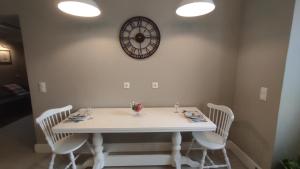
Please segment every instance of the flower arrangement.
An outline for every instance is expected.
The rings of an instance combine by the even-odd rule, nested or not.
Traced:
[[[136,114],[137,115],[139,115],[140,111],[142,110],[143,106],[141,103],[135,103],[133,100],[130,104],[131,108]]]

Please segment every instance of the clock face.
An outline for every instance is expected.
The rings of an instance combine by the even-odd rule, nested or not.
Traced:
[[[134,17],[126,21],[122,27],[120,33],[120,42],[122,47],[126,54],[135,59],[144,59],[149,57],[155,53],[159,46],[160,42],[160,32],[156,24],[151,20],[145,17],[139,16],[138,17]]]

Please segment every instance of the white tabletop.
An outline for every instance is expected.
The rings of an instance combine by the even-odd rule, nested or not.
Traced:
[[[53,128],[53,131],[57,133],[133,133],[160,132],[179,132],[202,131],[213,131],[216,129],[216,125],[207,118],[207,122],[193,122],[189,119],[185,118],[183,113],[175,113],[175,108],[144,108],[141,112],[141,116],[134,116],[133,111],[129,108],[98,108],[90,110],[90,114],[93,118],[89,120],[76,123],[75,122],[65,121],[59,124]],[[183,107],[179,110],[201,111],[194,107]]]

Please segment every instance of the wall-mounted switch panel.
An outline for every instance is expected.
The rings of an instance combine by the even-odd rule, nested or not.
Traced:
[[[152,88],[154,89],[158,89],[159,87],[159,86],[158,82],[152,82]]]
[[[39,82],[39,91],[42,93],[47,93],[47,89],[46,82]]]
[[[265,101],[267,101],[268,90],[269,89],[265,87],[261,87],[260,90],[260,95],[259,96],[260,100]]]
[[[124,90],[125,89],[129,89],[130,87],[130,82],[124,82],[123,85]]]

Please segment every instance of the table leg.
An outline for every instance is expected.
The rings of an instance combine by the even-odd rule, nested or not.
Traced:
[[[177,168],[175,169],[181,169],[181,152],[180,154],[181,146],[182,138],[180,132],[175,132],[177,133],[173,133],[172,140],[173,147],[172,150],[172,166],[175,167]]]
[[[94,164],[93,169],[102,169],[104,166],[104,162],[103,145],[103,138],[101,134],[99,133],[93,135],[93,143],[95,150]]]

